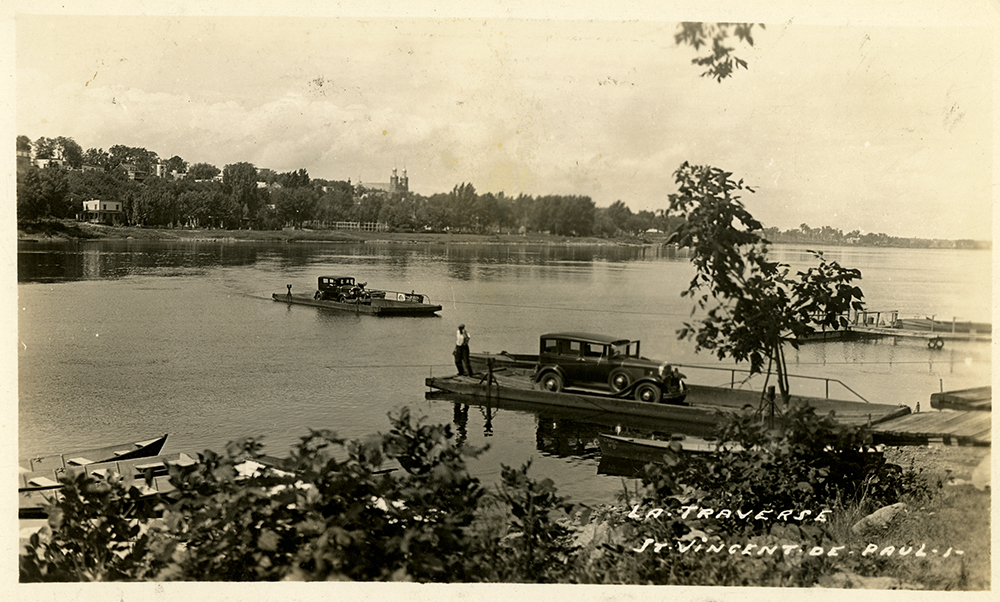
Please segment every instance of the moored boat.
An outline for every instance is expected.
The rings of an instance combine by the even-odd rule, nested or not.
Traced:
[[[675,463],[681,453],[711,453],[717,450],[717,443],[703,439],[683,436],[673,437],[669,440],[662,440],[633,437],[601,433],[599,439],[602,456],[613,457],[648,462]]]
[[[395,291],[368,289],[366,283],[358,283],[352,276],[319,276],[317,290],[311,294],[292,293],[292,285],[287,285],[287,293],[272,293],[272,300],[292,304],[303,305],[328,309],[381,316],[425,316],[432,315],[441,310],[442,306],[430,303],[429,296],[412,291],[408,293]]]
[[[63,484],[60,480],[71,479],[83,473],[102,479],[114,474],[119,476],[126,488],[136,488],[139,498],[145,498],[158,493],[165,493],[173,490],[168,473],[169,465],[190,466],[198,461],[183,452],[166,455],[161,455],[78,465],[68,465],[63,468],[21,474],[18,491],[19,501],[19,518],[24,519],[45,517],[46,513],[45,507],[59,498]]]
[[[152,439],[107,446],[88,450],[23,458],[19,462],[19,467],[22,473],[41,472],[77,466],[147,457],[157,456],[163,448],[168,435],[165,434],[159,437]]]

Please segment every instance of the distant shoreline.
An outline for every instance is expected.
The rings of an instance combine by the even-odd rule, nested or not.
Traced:
[[[125,226],[115,227],[68,220],[51,220],[42,222],[18,225],[18,240],[43,242],[65,240],[124,240],[234,242],[257,241],[265,242],[334,243],[368,243],[381,242],[411,244],[466,244],[477,243],[500,244],[532,244],[634,246],[661,245],[666,242],[666,234],[652,234],[641,237],[622,237],[611,239],[592,237],[580,237],[560,236],[542,233],[514,234],[495,233],[489,234],[434,232],[374,232],[370,231],[297,229],[269,230],[179,229],[129,227]]]
[[[121,240],[237,242],[337,243],[459,244],[554,245],[579,246],[662,246],[668,242],[667,234],[649,233],[638,236],[626,236],[611,238],[558,236],[545,233],[510,234],[504,233],[483,234],[438,232],[380,232],[341,230],[286,229],[280,230],[250,230],[145,228],[128,226],[108,226],[72,220],[48,220],[18,224],[17,235],[18,242],[38,242],[94,240]],[[819,247],[868,248],[991,249],[992,241],[932,241],[927,245],[874,245],[846,244],[834,241],[771,240],[772,244],[783,244]],[[958,242],[967,243],[959,247]]]

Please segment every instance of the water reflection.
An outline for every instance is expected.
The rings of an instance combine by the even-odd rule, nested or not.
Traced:
[[[146,275],[170,277],[204,274],[208,269],[219,266],[247,266],[258,262],[258,249],[249,245],[184,241],[174,242],[121,241],[42,243],[19,240],[17,257],[18,265],[18,283],[90,280],[115,280],[131,276]]]
[[[484,437],[493,437],[495,423],[503,420],[506,412],[533,416],[535,424],[535,450],[546,456],[568,460],[583,460],[597,463],[596,474],[631,478],[641,478],[646,461],[601,454],[600,434],[617,434],[623,436],[664,441],[679,438],[701,440],[713,437],[712,429],[647,419],[632,419],[628,417],[557,408],[540,408],[534,405],[502,400],[480,401],[472,397],[442,392],[427,392],[426,398],[453,403],[453,422],[456,428],[459,446],[468,440],[470,407],[475,406],[483,420],[482,425]]]
[[[181,240],[175,241],[118,240],[106,241],[45,241],[18,240],[18,281],[22,283],[114,279],[140,275],[170,276],[181,275],[199,275],[214,267],[249,266],[264,261],[275,262],[278,269],[291,272],[314,266],[329,270],[345,264],[355,268],[375,265],[398,274],[405,274],[414,261],[425,263],[444,263],[447,277],[458,281],[506,279],[519,267],[562,264],[565,268],[544,273],[545,278],[572,279],[585,278],[594,262],[619,263],[668,259],[687,260],[686,250],[657,246],[576,245],[432,244],[299,242],[293,243],[224,240],[210,241]]]

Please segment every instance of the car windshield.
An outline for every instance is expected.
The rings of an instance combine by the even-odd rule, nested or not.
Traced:
[[[635,354],[632,350],[632,346],[629,342],[624,344],[612,345],[610,347],[611,351],[610,355],[613,356],[619,355],[628,356],[635,356]]]

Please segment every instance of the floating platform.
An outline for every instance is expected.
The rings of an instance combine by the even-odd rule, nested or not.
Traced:
[[[559,408],[601,414],[652,420],[682,427],[711,427],[719,423],[724,415],[738,412],[747,407],[759,407],[761,395],[759,391],[723,388],[688,384],[686,401],[689,405],[641,402],[583,389],[565,390],[559,393],[536,389],[529,376],[494,372],[494,382],[490,383],[485,375],[438,377],[427,378],[425,384],[432,390],[427,396],[432,399],[438,391],[466,397],[477,406],[500,400],[525,404],[536,407]],[[836,419],[843,424],[854,425],[875,424],[910,413],[910,409],[905,406],[850,401],[792,395],[792,400],[808,404],[821,416],[833,412]]]
[[[984,322],[962,321],[955,319],[950,321],[944,320],[938,320],[926,318],[900,318],[896,320],[896,327],[900,329],[952,334],[969,334],[979,336],[991,336],[992,324]]]
[[[928,348],[942,349],[946,341],[982,341],[987,342],[991,341],[991,333],[959,332],[947,332],[924,330],[913,330],[902,328],[898,328],[867,326],[850,326],[847,331],[854,336],[881,337],[912,338],[926,340]]]
[[[990,341],[992,328],[990,323],[954,319],[950,320],[936,320],[932,318],[900,318],[898,310],[881,311],[862,310],[850,317],[844,316],[848,321],[843,328],[827,330],[818,330],[798,339],[799,343],[845,340],[869,337],[917,338],[926,340],[930,349],[942,349],[946,341]]]

